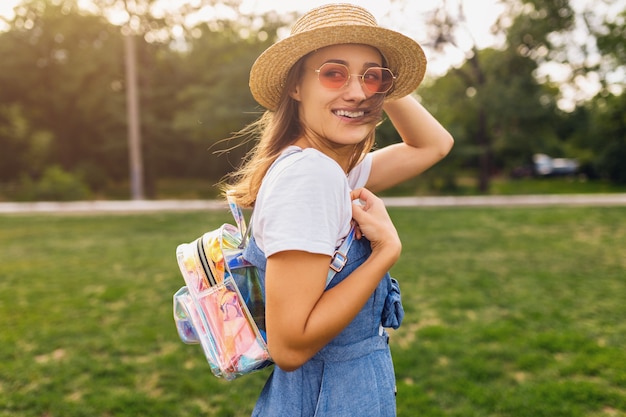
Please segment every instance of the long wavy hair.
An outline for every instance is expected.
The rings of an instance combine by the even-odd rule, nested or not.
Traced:
[[[292,98],[289,93],[293,91],[302,78],[304,69],[304,62],[310,54],[297,61],[288,73],[281,95],[280,103],[275,111],[267,111],[257,120],[233,135],[231,139],[248,138],[258,141],[243,159],[240,168],[226,175],[220,183],[220,188],[224,196],[228,194],[241,206],[247,208],[253,207],[263,179],[269,168],[285,148],[293,144],[305,131],[305,127],[302,123],[299,116],[299,102]],[[348,172],[358,164],[367,153],[371,151],[375,141],[375,127],[361,142],[354,145],[348,167]],[[385,95],[379,94],[370,97],[372,110],[369,114],[370,121],[380,122],[382,118],[382,109]]]

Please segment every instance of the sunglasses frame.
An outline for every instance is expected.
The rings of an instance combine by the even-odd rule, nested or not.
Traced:
[[[348,85],[352,77],[353,76],[357,76],[360,80],[362,87],[368,92],[372,94],[385,94],[389,92],[393,87],[395,81],[397,77],[389,68],[381,67],[370,67],[365,70],[363,74],[354,74],[350,73],[350,69],[345,65],[341,63],[333,62],[324,62],[319,68],[314,70],[317,74],[318,80],[323,87],[333,90],[337,90],[342,88]],[[365,81],[365,75],[371,70],[380,70],[387,71],[391,76],[391,81],[388,88],[383,91],[371,91]],[[328,65],[338,66],[345,68],[347,76],[345,83],[339,86],[335,87],[325,85],[321,78],[322,69]]]

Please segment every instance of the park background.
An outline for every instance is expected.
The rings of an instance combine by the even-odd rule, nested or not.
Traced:
[[[267,2],[199,0],[175,3],[151,0],[31,0],[19,2],[0,27],[0,201],[112,199],[213,198],[216,194],[215,182],[238,165],[250,146],[244,139],[228,140],[231,135],[260,116],[263,110],[253,101],[248,88],[249,69],[260,52],[286,33],[296,14],[282,3],[283,11],[267,9]],[[455,147],[446,160],[415,181],[393,190],[392,194],[419,195],[511,193],[538,192],[623,191],[626,184],[626,103],[625,1],[528,0],[456,2],[413,2],[399,0],[361,3],[374,6],[380,21],[412,36],[424,46],[429,62],[427,77],[415,94],[455,137]],[[534,158],[539,155],[575,162],[574,169],[537,171]],[[400,140],[388,120],[379,127],[377,147]],[[544,181],[526,181],[566,172],[568,180],[553,187]]]
[[[262,113],[247,89],[248,71],[257,54],[282,35],[295,17],[295,11],[242,6],[251,2],[202,0],[186,2],[128,1],[24,0],[5,16],[0,34],[0,201],[11,202],[169,200],[182,202],[176,210],[54,213],[14,212],[0,216],[0,416],[248,416],[269,369],[230,383],[213,378],[198,346],[185,346],[178,340],[171,313],[171,296],[183,283],[175,261],[175,247],[229,220],[227,209],[191,210],[184,202],[216,198],[215,183],[242,160],[250,144],[223,140]],[[573,205],[446,207],[389,207],[404,244],[403,256],[391,273],[401,281],[407,315],[404,324],[390,339],[398,376],[398,415],[434,416],[622,417],[626,415],[626,225],[626,207],[581,203]],[[420,1],[360,2],[374,6],[380,22],[412,36],[425,47],[430,63],[427,78],[416,94],[453,134],[457,142],[450,156],[416,180],[390,191],[385,197],[476,196],[539,194],[622,194],[626,189],[625,5],[623,1],[531,0],[434,2],[426,9]],[[575,162],[576,170],[537,171],[535,154]],[[399,140],[389,123],[380,125],[379,147]]]

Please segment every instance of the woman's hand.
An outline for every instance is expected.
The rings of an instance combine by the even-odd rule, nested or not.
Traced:
[[[351,197],[353,201],[358,200],[358,202],[354,202],[352,206],[352,215],[358,226],[357,233],[357,238],[364,236],[370,241],[373,253],[379,252],[383,252],[395,262],[400,255],[401,249],[401,243],[396,229],[390,217],[382,200],[366,188],[362,188],[351,191]]]

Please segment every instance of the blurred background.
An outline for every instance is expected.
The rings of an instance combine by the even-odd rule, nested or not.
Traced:
[[[219,178],[238,165],[251,144],[227,138],[261,115],[262,111],[249,94],[248,73],[256,57],[269,45],[288,34],[290,25],[301,12],[327,2],[316,1],[190,0],[2,0],[0,7],[0,201],[197,198],[214,198]],[[450,157],[418,179],[389,192],[398,195],[426,195],[626,191],[626,32],[626,0],[446,0],[423,2],[389,0],[355,2],[371,9],[381,25],[403,32],[423,45],[429,60],[427,78],[415,94],[453,134],[457,142]],[[390,123],[384,122],[379,129],[378,147],[400,140]]]
[[[172,295],[184,282],[176,265],[175,247],[231,219],[226,210],[182,211],[191,199],[217,198],[216,182],[240,163],[251,143],[227,138],[263,113],[247,89],[249,70],[257,55],[276,40],[286,36],[293,21],[304,11],[325,2],[309,0],[0,0],[0,206],[18,201],[126,200],[120,206],[132,206],[133,200],[177,199],[181,212],[52,215],[23,213],[0,216],[0,417],[249,416],[270,369],[228,383],[212,376],[199,347],[181,344],[172,319]],[[398,386],[398,416],[459,417],[626,417],[626,205],[615,207],[401,207],[389,209],[403,242],[403,256],[391,272],[402,284],[406,321],[391,339]],[[626,194],[626,0],[376,0],[355,2],[372,10],[381,25],[397,30],[423,44],[429,63],[426,79],[414,94],[455,136],[456,144],[447,159],[417,178],[388,192],[398,196],[610,193],[618,198]],[[387,121],[378,129],[378,147],[400,140]]]

